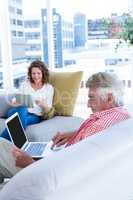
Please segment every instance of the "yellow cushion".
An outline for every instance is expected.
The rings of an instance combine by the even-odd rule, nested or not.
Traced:
[[[81,79],[82,77],[83,72],[81,71],[77,71],[79,72],[50,72],[50,83],[54,86],[55,90],[54,100],[53,101],[53,105],[55,108],[56,112],[60,115],[67,116],[71,116],[73,113],[76,100],[78,93],[79,88]]]

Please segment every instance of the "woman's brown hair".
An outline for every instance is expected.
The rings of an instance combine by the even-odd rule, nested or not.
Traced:
[[[35,60],[37,61],[33,61],[30,65],[28,69],[28,80],[32,83],[34,83],[34,79],[33,81],[32,77],[31,73],[32,75],[32,70],[33,68],[37,68],[40,69],[41,73],[42,71],[42,84],[50,82],[49,81],[49,71],[47,67],[44,63],[45,62],[43,62],[39,60]]]

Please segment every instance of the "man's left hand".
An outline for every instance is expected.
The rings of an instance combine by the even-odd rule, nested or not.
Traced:
[[[14,157],[16,162],[16,166],[22,168],[23,168],[33,163],[34,162],[36,161],[34,160],[33,159],[30,155],[29,155],[20,149],[15,146],[14,148],[13,146],[12,153]]]

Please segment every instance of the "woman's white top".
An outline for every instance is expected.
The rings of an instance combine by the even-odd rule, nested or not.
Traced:
[[[53,99],[54,93],[54,89],[52,85],[48,83],[43,85],[42,88],[35,90],[31,85],[29,81],[27,81],[25,82],[21,85],[19,89],[19,93],[25,94],[26,95],[30,95],[32,99],[33,103],[33,108],[28,108],[28,112],[33,113],[39,116],[40,116],[45,112],[42,108],[37,105],[35,101],[37,100],[44,101],[44,102],[50,109],[52,106]]]

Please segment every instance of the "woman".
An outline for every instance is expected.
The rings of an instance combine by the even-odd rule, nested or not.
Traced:
[[[18,112],[23,125],[24,129],[29,125],[34,124],[41,122],[42,118],[42,116],[44,113],[48,113],[52,106],[53,97],[54,93],[54,89],[52,85],[50,84],[49,83],[49,72],[47,68],[43,62],[38,60],[32,62],[28,70],[28,80],[22,84],[22,85],[19,90],[20,93],[24,94],[28,95],[27,94],[31,95],[31,96],[33,103],[33,108],[28,108],[25,106],[21,105],[13,98],[12,102],[11,102],[13,107],[8,111],[7,116],[8,117],[15,113],[16,112]],[[9,140],[10,140],[10,137],[6,128],[2,133],[1,136]]]

